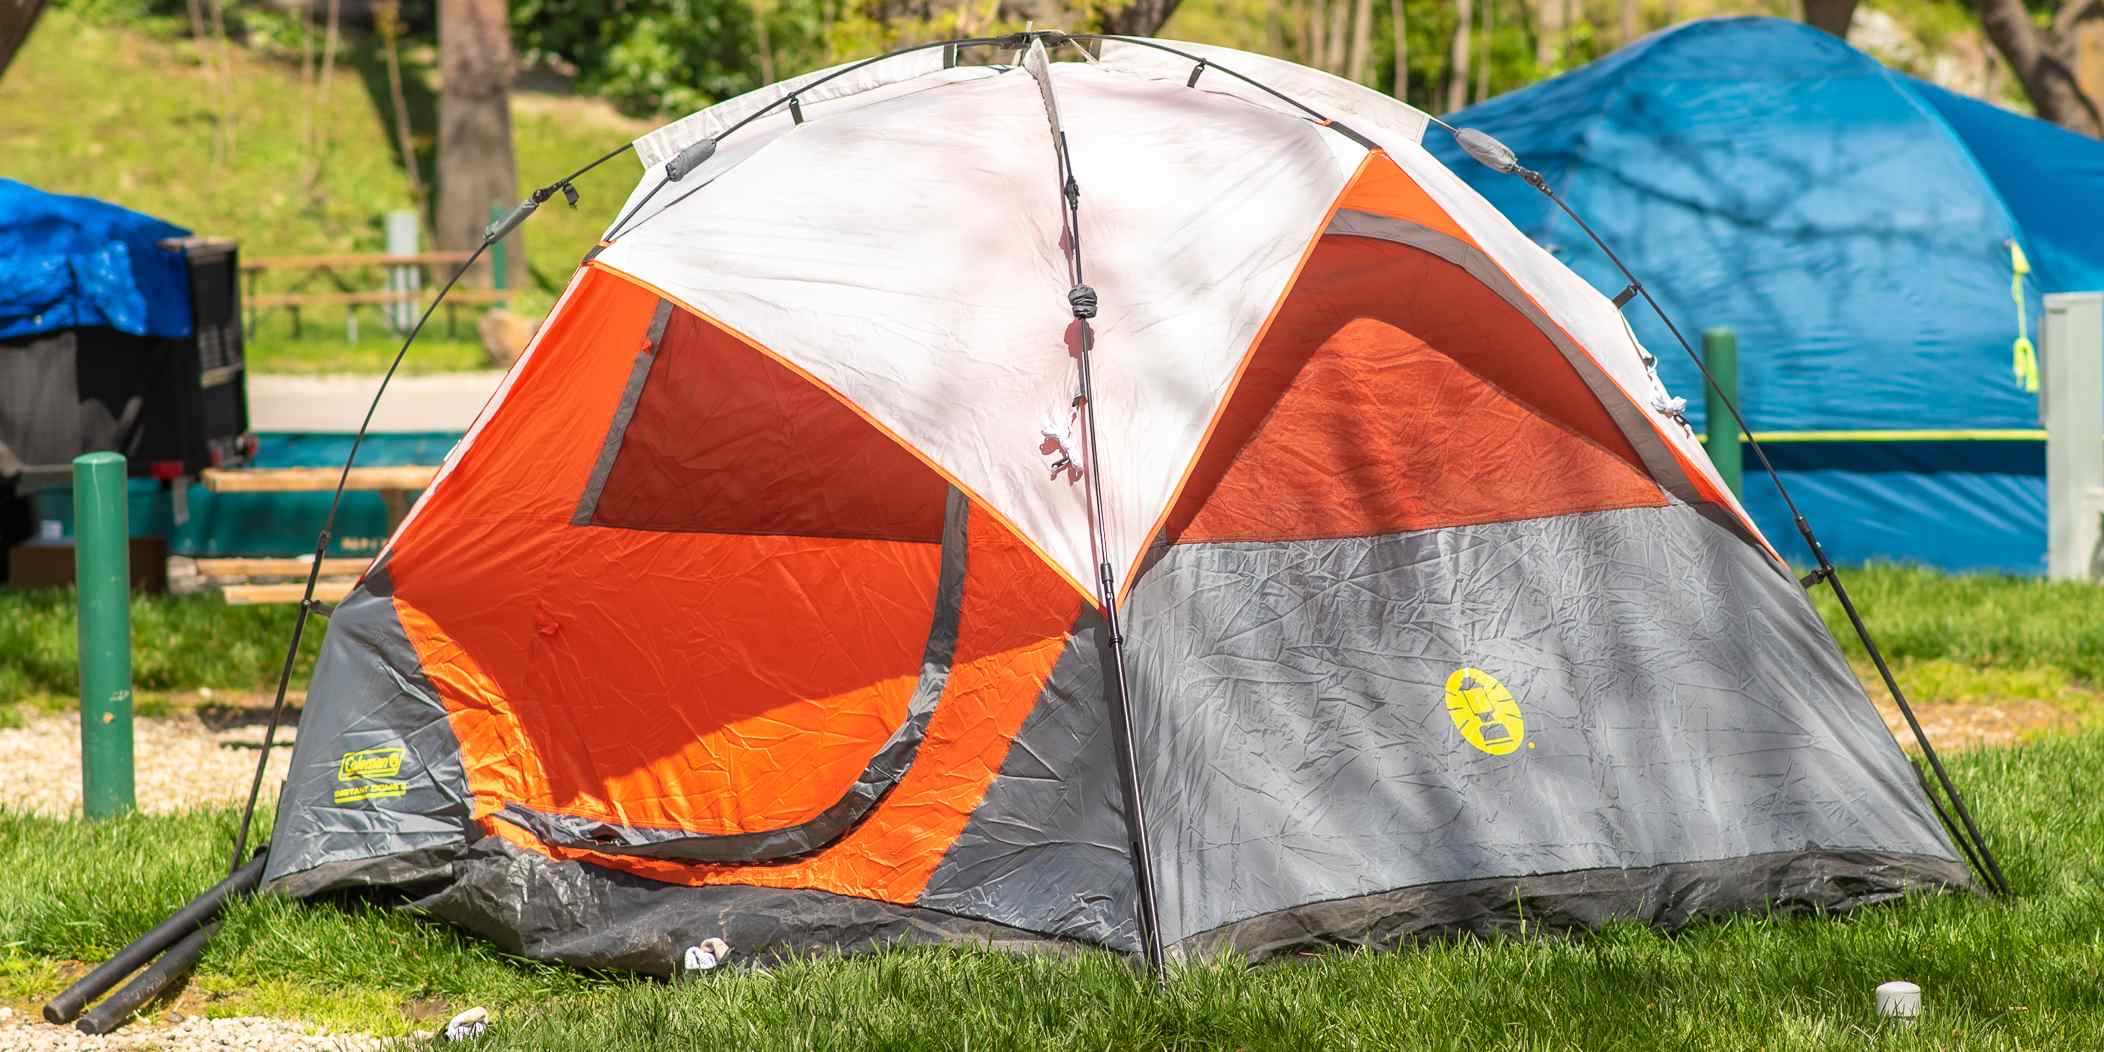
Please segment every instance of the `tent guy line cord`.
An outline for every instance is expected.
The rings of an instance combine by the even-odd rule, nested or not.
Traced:
[[[1785,504],[1818,565],[1801,583],[1808,588],[1824,580],[1830,587],[1903,716],[1963,827],[1952,824],[1932,793],[1925,793],[1937,814],[1996,895],[2009,895],[2009,885],[1977,824],[1923,728],[1826,552],[1732,397],[1722,389],[1704,361],[1650,292],[1604,240],[1549,184],[1541,174],[1519,164],[1515,152],[1490,135],[1475,128],[1459,128],[1433,117],[1435,123],[1452,133],[1457,143],[1475,160],[1494,170],[1516,175],[1550,200],[1588,236],[1629,284],[1614,300],[1618,310],[1634,296],[1641,296],[1699,370],[1707,387],[1716,393]]]
[[[531,217],[541,205],[560,192],[573,208],[579,197],[573,181],[634,147],[628,141],[560,179],[536,189],[507,214],[489,225],[481,242],[447,280],[408,331],[380,381],[353,440],[340,473],[315,548],[284,661],[277,682],[275,697],[232,853],[229,874],[239,870],[245,857],[254,815],[275,738],[285,709],[289,683],[309,616],[325,606],[313,597],[350,472],[385,392],[418,335],[447,296],[486,251]]]

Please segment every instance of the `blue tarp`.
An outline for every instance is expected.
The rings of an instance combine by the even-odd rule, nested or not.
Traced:
[[[79,327],[109,327],[132,335],[179,339],[191,334],[188,269],[183,254],[158,246],[163,239],[185,237],[189,230],[99,200],[47,193],[19,182],[0,178],[0,340]]]
[[[1798,23],[1765,18],[1701,20],[1653,35],[1575,72],[1449,115],[1503,139],[1596,227],[1686,332],[1723,325],[1740,336],[1743,403],[1754,431],[1976,432],[2039,428],[2037,401],[2011,371],[2019,318],[2012,290],[2011,241],[2023,247],[2034,270],[2025,286],[2024,327],[2037,340],[2041,292],[2104,290],[2104,144],[1891,71],[1832,36]],[[2045,508],[2042,441],[1883,441],[1871,434],[1862,441],[1770,445],[1825,546],[1838,558],[1919,561],[1947,568],[2043,571]],[[1519,226],[1605,293],[1621,289],[1621,277],[1575,226],[1521,180],[1482,168],[1436,131],[1425,143]],[[1701,379],[1662,325],[1638,305],[1626,312],[1673,390],[1688,397],[1701,428]],[[1802,549],[1780,501],[1748,458],[1747,503],[1772,541],[1793,557]]]

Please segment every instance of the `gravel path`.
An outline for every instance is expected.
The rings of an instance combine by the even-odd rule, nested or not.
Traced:
[[[209,1019],[192,1016],[154,1026],[137,1021],[108,1036],[91,1037],[70,1026],[53,1026],[18,1012],[0,1018],[0,1052],[70,1052],[76,1050],[164,1050],[168,1052],[229,1052],[233,1050],[268,1049],[309,1050],[313,1052],[360,1052],[387,1047],[383,1040],[360,1034],[333,1034],[323,1030],[310,1031],[300,1024],[256,1017]]]
[[[165,718],[137,718],[134,727],[135,798],[143,812],[162,813],[245,800],[263,735],[264,711],[218,709],[182,712]],[[79,722],[77,714],[27,714],[24,727],[0,729],[0,805],[56,817],[79,816],[81,793]],[[281,727],[264,787],[266,797],[273,796],[288,770],[292,734]]]

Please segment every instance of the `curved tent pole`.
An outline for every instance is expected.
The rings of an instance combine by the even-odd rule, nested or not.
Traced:
[[[573,181],[634,147],[632,141],[615,148],[559,180],[535,190],[510,213],[489,225],[481,242],[447,280],[409,330],[376,389],[347,454],[317,541],[276,689],[275,698],[232,853],[230,875],[241,867],[275,735],[283,716],[290,679],[308,618],[317,611],[327,615],[328,606],[313,598],[349,474],[387,388],[417,336],[453,288],[486,251],[532,216],[539,206],[560,192],[573,207],[578,197]]]
[[[1113,41],[1151,48],[1192,61],[1196,66],[1187,87],[1195,86],[1198,72],[1212,68],[1263,91],[1307,115],[1310,119],[1346,137],[1370,151],[1380,147],[1346,125],[1264,83],[1211,60],[1149,38],[1109,34],[1070,34],[1039,29],[997,37],[961,38],[913,45],[850,64],[777,98],[728,126],[723,132],[688,145],[666,164],[666,176],[611,226],[604,240],[611,242],[640,224],[660,215],[709,184],[701,184],[639,221],[634,217],[668,184],[678,181],[713,154],[723,139],[758,119],[785,107],[800,120],[800,96],[830,81],[882,61],[926,50],[944,48],[945,68],[954,68],[958,49],[980,46],[1020,50],[1034,40],[1053,47],[1066,42],[1078,47],[1087,42]]]
[[[1645,286],[1596,231],[1551,187],[1543,175],[1519,164],[1514,151],[1490,135],[1474,128],[1459,128],[1434,118],[1473,159],[1496,171],[1519,176],[1571,219],[1622,275],[1627,285],[1612,301],[1618,310],[1640,295],[1699,370],[1708,388],[1716,393],[1785,504],[1817,565],[1801,582],[1807,589],[1823,581],[1830,587],[1903,716],[1959,820],[1954,824],[1931,792],[1924,795],[1994,894],[2010,895],[2009,884],[1977,824],[1851,598],[1838,572],[1730,394],[1721,388],[1705,362]]]

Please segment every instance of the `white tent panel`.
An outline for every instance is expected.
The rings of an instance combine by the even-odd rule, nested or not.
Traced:
[[[1096,577],[1085,486],[1064,475],[1050,477],[1040,452],[1045,426],[1063,420],[1075,394],[1062,205],[1045,111],[1033,78],[1019,71],[886,98],[841,119],[810,119],[664,211],[632,226],[599,256],[600,263],[645,282],[743,335],[836,391],[1001,514],[1086,591]],[[1364,151],[1315,125],[1218,96],[1069,62],[1053,75],[1081,189],[1086,280],[1099,291],[1097,393],[1111,562],[1124,572],[1171,499],[1239,365]]]

